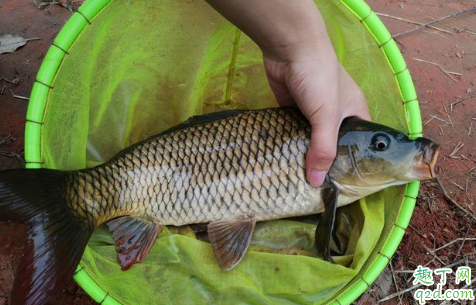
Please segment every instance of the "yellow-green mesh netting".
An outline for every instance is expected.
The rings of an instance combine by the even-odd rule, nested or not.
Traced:
[[[122,149],[197,114],[231,108],[263,108],[277,105],[264,73],[261,53],[254,43],[201,0],[118,0],[110,4],[79,37],[70,50],[59,70],[48,98],[42,139],[45,168],[76,169],[93,166],[109,158]],[[240,265],[228,273],[219,269],[209,244],[195,238],[191,230],[170,228],[164,231],[143,263],[134,265],[128,272],[122,272],[117,262],[112,238],[104,228],[96,230],[81,262],[87,273],[110,295],[123,304],[324,304],[355,279],[369,257],[377,255],[374,249],[381,247],[395,219],[405,190],[401,187],[383,191],[340,210],[350,220],[343,234],[350,238],[345,255],[337,259],[341,264],[334,265],[312,256],[315,224],[285,220],[260,223],[255,233],[252,247]],[[406,131],[405,116],[397,86],[393,74],[377,44],[358,20],[338,0],[316,0],[317,4],[326,22],[328,31],[340,60],[365,93],[374,120]]]

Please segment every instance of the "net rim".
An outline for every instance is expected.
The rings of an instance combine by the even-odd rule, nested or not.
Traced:
[[[25,132],[25,154],[26,168],[41,168],[44,164],[42,156],[42,134],[44,122],[44,115],[49,93],[53,88],[56,75],[71,46],[85,28],[92,24],[93,20],[115,0],[87,0],[71,17],[63,27],[48,50],[36,77],[31,93],[26,117]],[[422,127],[421,116],[415,88],[412,79],[400,50],[387,29],[379,18],[363,0],[338,0],[351,12],[369,32],[384,54],[397,82],[406,116],[406,120],[410,138],[422,137]],[[363,294],[388,264],[400,243],[409,224],[416,202],[420,183],[416,181],[407,184],[403,201],[395,223],[390,231],[382,248],[378,255],[361,274],[360,278],[350,286],[345,288],[328,303],[334,305],[346,305],[350,304]],[[74,274],[74,279],[90,297],[100,304],[111,305],[122,305],[116,299],[100,287],[79,264]]]

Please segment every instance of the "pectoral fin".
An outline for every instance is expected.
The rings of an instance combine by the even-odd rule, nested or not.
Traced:
[[[163,226],[144,220],[138,219],[131,217],[122,217],[108,222],[107,225],[116,243],[116,250],[118,254],[118,262],[120,263],[122,271],[130,268],[134,263],[143,261],[150,250],[160,232],[163,228]]]
[[[222,270],[229,270],[235,267],[243,258],[250,244],[252,235],[256,222],[256,218],[246,218],[248,219],[227,220],[211,222],[208,226],[208,235],[215,255]]]
[[[335,222],[337,205],[339,190],[332,181],[332,180],[328,175],[326,178],[326,182],[321,195],[325,206],[325,210],[321,217],[320,221],[316,230],[315,237],[317,252],[318,255],[323,257],[324,259],[333,263],[334,262],[331,256],[331,239],[333,234]]]

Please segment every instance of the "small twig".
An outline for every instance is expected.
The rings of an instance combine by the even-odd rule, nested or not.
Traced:
[[[399,17],[394,16],[386,14],[380,13],[375,13],[379,16],[380,16],[392,19],[406,22],[412,24],[420,25],[424,25],[423,23],[417,22]],[[432,26],[426,26],[429,28],[446,33],[450,34],[454,34],[453,32],[440,28]]]
[[[476,241],[476,238],[456,238],[450,242],[434,250],[433,253],[445,248],[459,241]],[[432,252],[431,249],[430,252]]]
[[[463,76],[463,74],[461,73],[450,71],[445,71],[449,74],[450,74],[458,76]]]
[[[468,177],[468,179],[466,181],[465,186],[465,190],[464,190],[466,195],[468,198],[469,199],[470,199],[468,195],[467,196],[468,190],[470,179],[470,177]]]
[[[423,125],[425,125],[425,126],[429,123],[435,118],[430,115],[430,119],[429,119],[426,121],[425,121]]]
[[[450,125],[450,123],[442,119],[435,115],[428,115],[433,119],[435,119],[445,123],[449,125]],[[432,121],[430,120],[426,121],[428,122]]]
[[[14,93],[10,88],[10,91],[13,97],[16,98],[24,100],[27,100],[28,102],[29,98],[27,97],[26,97],[14,94]]]
[[[466,260],[466,258],[464,258],[460,260],[452,263],[443,267],[444,268],[453,268],[453,267],[465,262]]]
[[[34,2],[37,8],[40,9],[47,6],[52,5],[58,5],[62,7],[66,8],[71,12],[73,12],[73,9],[71,3],[74,2],[69,0],[65,2],[59,1],[44,1],[38,4],[37,5],[36,0],[34,0]]]
[[[4,77],[1,77],[0,80],[2,80],[11,84],[16,85],[20,82],[21,79],[16,77],[15,77],[12,79],[11,80]]]
[[[462,159],[469,161],[476,162],[475,160],[472,160],[465,156],[466,155],[461,154],[460,157]]]
[[[9,158],[15,158],[18,154],[14,152],[0,151],[0,156],[1,156]]]
[[[460,73],[445,70],[440,64],[425,60],[417,58],[413,58],[413,60],[414,60],[430,64],[437,66],[442,72],[455,82],[458,82],[458,80],[454,78],[451,74],[456,75],[462,76],[461,75]]]
[[[452,157],[460,150],[464,147],[464,143],[463,142],[459,142],[455,147],[452,152],[449,156]]]
[[[398,293],[399,289],[396,279],[392,263],[392,261],[389,262],[390,269],[392,273],[392,277],[394,282],[395,288]]]
[[[454,130],[454,125],[450,116],[448,112],[447,111],[447,116],[450,123],[450,124],[453,128]]]
[[[455,261],[459,256],[461,251],[465,243],[470,230],[472,225],[473,219],[470,219],[470,221],[464,237],[462,242],[455,257]]]
[[[449,179],[452,184],[453,184],[463,191],[464,191],[464,188],[455,182],[450,179]]]
[[[424,245],[422,245],[429,253],[433,254],[433,260],[435,259],[439,261],[442,265],[445,265],[445,261],[444,263],[436,254],[436,243],[434,235],[432,233],[428,233],[432,236],[433,242],[433,250],[430,249]]]
[[[476,7],[473,7],[473,8],[461,11],[459,11],[450,15],[448,15],[433,21],[425,23],[412,29],[396,34],[392,36],[394,38],[408,34],[418,30],[422,28],[430,26],[443,21],[450,18],[454,18],[455,17],[463,14],[472,12],[476,12]]]
[[[476,220],[476,216],[474,214],[467,211],[459,204],[453,199],[450,197],[446,190],[443,186],[439,178],[439,177],[434,178],[440,187],[443,193],[444,197],[447,201],[451,203],[455,206],[461,211],[465,214]]]
[[[460,33],[464,31],[464,29],[458,27],[450,24],[446,22],[441,22],[442,25],[445,25],[452,28],[456,33]],[[426,16],[432,20],[437,20],[437,18],[435,18],[435,17],[431,15],[428,15]]]
[[[476,31],[469,29],[465,27],[463,30],[467,33],[474,35],[476,35]]]
[[[465,96],[464,97],[457,100],[451,103],[450,105],[453,106],[457,105],[469,99],[476,97],[476,93],[475,93]]]
[[[422,283],[415,285],[400,291],[395,293],[391,294],[384,298],[377,301],[379,302],[376,303],[381,303],[389,300],[399,296],[405,293],[415,289],[423,285]]]
[[[476,35],[476,32],[472,30],[465,27],[464,28],[460,28],[454,25],[444,22],[441,23],[443,24],[450,27],[457,33],[465,32],[471,34]],[[430,15],[428,15],[429,18],[433,20],[434,20],[438,19]],[[459,56],[458,56],[458,57],[462,58]],[[458,53],[457,55],[459,55]]]
[[[417,229],[410,224],[409,223],[409,227],[422,237],[426,239],[427,237],[426,235],[422,233]]]
[[[395,271],[396,274],[405,273],[412,273],[412,274],[416,271],[412,270],[399,270]]]
[[[13,142],[17,139],[11,135],[13,134],[10,134],[5,137],[6,138],[0,139],[0,145],[7,144],[11,142]]]
[[[38,4],[37,4],[36,0],[34,0],[35,6],[40,9],[41,8],[51,5],[56,5],[60,3],[56,1],[45,2],[42,2]]]
[[[25,165],[25,161],[22,156],[18,153],[14,152],[0,151],[0,156],[1,156],[9,158],[15,158],[20,165],[20,166],[24,167]]]
[[[471,121],[470,126],[468,129],[468,136],[471,136],[473,121],[472,123]]]

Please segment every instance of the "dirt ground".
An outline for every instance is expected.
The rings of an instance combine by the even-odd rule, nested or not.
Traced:
[[[437,30],[425,28],[397,38],[414,80],[419,96],[425,135],[441,144],[442,148],[437,170],[441,183],[454,202],[445,199],[439,185],[434,181],[423,183],[410,227],[391,263],[392,270],[388,269],[357,303],[360,304],[376,304],[378,300],[397,294],[382,304],[415,304],[411,292],[401,293],[407,288],[412,286],[412,272],[419,264],[434,268],[467,264],[474,268],[476,248],[473,239],[476,235],[476,208],[474,204],[476,196],[476,33],[476,13],[470,13],[436,24]],[[13,53],[0,55],[0,140],[0,160],[0,169],[22,167],[24,125],[27,103],[22,97],[28,97],[37,71],[48,47],[62,26],[71,14],[66,5],[49,5],[39,9],[31,0],[0,1],[0,34],[16,34],[26,38],[39,38]],[[394,35],[417,26],[408,21],[424,23],[474,6],[474,0],[405,0],[367,0],[375,12],[388,15],[380,17]],[[9,304],[8,300],[17,266],[22,253],[25,230],[25,226],[8,223],[0,223],[0,305]],[[63,291],[56,294],[49,304],[95,304],[71,279]],[[79,4],[73,2],[71,9]]]

